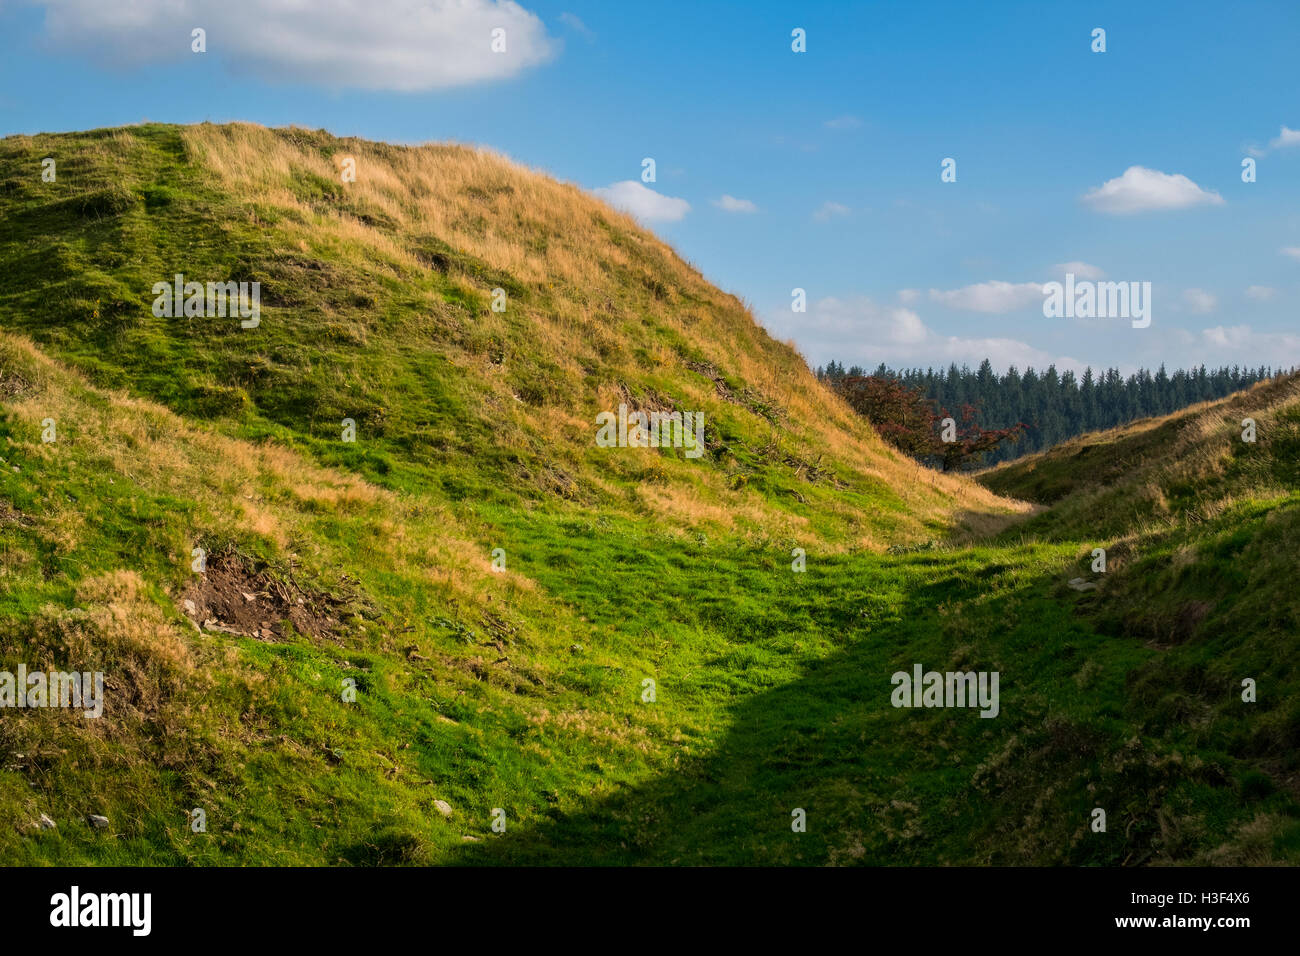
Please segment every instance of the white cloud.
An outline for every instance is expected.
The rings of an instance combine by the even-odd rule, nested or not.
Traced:
[[[922,294],[920,290],[914,289],[902,289],[897,293],[899,301],[905,304],[913,304],[921,299]]]
[[[582,36],[588,42],[594,42],[596,35],[577,15],[569,12],[562,12],[559,16],[559,21]]]
[[[718,199],[711,201],[713,205],[727,212],[734,213],[753,213],[758,211],[758,207],[751,201],[746,199],[739,199],[725,194]]]
[[[917,313],[909,309],[876,305],[871,299],[861,298],[846,301],[831,297],[814,302],[811,313],[815,322],[863,337],[875,345],[898,348],[908,348],[923,343],[931,334]]]
[[[1222,205],[1225,201],[1218,193],[1204,190],[1188,178],[1180,174],[1168,174],[1139,166],[1130,166],[1120,177],[1109,180],[1080,198],[1098,212],[1114,214],[1127,214],[1147,211],[1180,209],[1202,204]]]
[[[1271,140],[1267,150],[1252,146],[1248,148],[1248,152],[1257,157],[1263,157],[1270,150],[1300,146],[1300,130],[1291,129],[1283,125],[1278,136]]]
[[[1014,363],[1022,370],[1031,365],[1041,369],[1054,362],[1061,371],[1068,368],[1081,372],[1084,364],[1070,357],[1053,356],[1021,341],[1007,338],[970,338],[940,334],[927,327],[918,314],[911,309],[879,304],[866,297],[844,300],[831,297],[811,302],[807,314],[791,314],[788,307],[773,314],[765,324],[782,338],[793,338],[815,364],[831,360],[873,368],[881,362],[894,366],[946,364],[952,362],[976,365],[987,357],[999,372]]]
[[[855,116],[849,115],[845,115],[825,121],[824,127],[835,130],[843,130],[856,129],[862,126],[861,120]]]
[[[824,222],[836,217],[843,217],[848,215],[851,211],[849,207],[836,202],[828,201],[822,204],[813,214],[813,218],[820,222]]]
[[[1183,299],[1194,313],[1208,313],[1214,310],[1217,304],[1217,299],[1214,295],[1199,288],[1189,288],[1183,292]]]
[[[1300,247],[1292,246],[1294,247],[1284,247],[1279,250],[1280,254],[1281,254],[1300,261]]]
[[[929,298],[950,308],[988,313],[1005,313],[1035,305],[1041,306],[1044,297],[1042,283],[1013,283],[997,280],[993,280],[948,291],[929,289]]]
[[[1073,274],[1077,279],[1096,280],[1105,278],[1105,272],[1100,268],[1081,261],[1070,261],[1052,266],[1053,273],[1063,277],[1067,274]]]
[[[1279,136],[1270,141],[1269,145],[1271,149],[1285,148],[1300,145],[1300,130],[1291,129],[1283,125],[1281,128]]]
[[[201,26],[207,32],[208,55],[222,58],[233,69],[274,80],[341,88],[406,91],[448,88],[505,78],[552,59],[558,47],[539,18],[511,0],[312,0],[309,6],[301,0],[134,0],[128,3],[97,0],[38,0],[46,8],[45,27],[52,45],[120,66],[190,57],[191,29]],[[492,51],[492,30],[505,29],[506,52]]]
[[[625,180],[591,190],[594,194],[603,199],[611,205],[647,222],[659,221],[670,222],[681,220],[691,208],[687,200],[663,195],[648,188],[637,180]]]
[[[1217,361],[1231,361],[1239,358],[1251,363],[1261,363],[1276,367],[1289,367],[1300,364],[1300,335],[1289,333],[1257,332],[1247,325],[1229,326],[1218,326],[1202,330],[1200,337],[1202,344],[1222,350]]]
[[[1271,287],[1258,285],[1251,285],[1245,291],[1246,297],[1257,301],[1267,301],[1271,299],[1275,296],[1277,290]]]

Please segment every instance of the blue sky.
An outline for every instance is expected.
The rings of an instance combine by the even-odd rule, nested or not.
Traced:
[[[140,122],[246,121],[327,128],[336,133],[399,142],[453,140],[492,146],[529,165],[624,201],[713,281],[743,298],[775,336],[794,341],[811,362],[945,366],[949,361],[1019,365],[1300,364],[1300,69],[1300,2],[1247,2],[655,3],[392,0],[0,0],[0,134],[71,130]],[[1152,284],[1152,323],[1138,330],[1125,318],[1045,318],[1040,288],[1069,265],[1079,278]],[[506,53],[493,54],[488,35],[496,24],[506,29]],[[207,53],[191,53],[190,28],[207,29]],[[791,289],[807,290],[807,312],[791,311]],[[941,160],[956,159],[956,182],[940,182]],[[656,159],[656,182],[640,183],[644,157]],[[1255,158],[1257,182],[1242,183],[1242,159]],[[807,52],[790,50],[794,28],[806,30]],[[1094,27],[1106,30],[1106,52],[1092,52]]]

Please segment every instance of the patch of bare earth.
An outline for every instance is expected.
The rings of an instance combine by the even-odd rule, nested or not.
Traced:
[[[30,518],[15,508],[7,501],[0,499],[0,525],[8,523],[23,526],[29,526],[33,523]]]
[[[253,568],[248,560],[233,549],[208,558],[205,572],[199,575],[185,592],[180,603],[187,616],[201,630],[250,637],[265,641],[281,641],[287,638],[287,624],[296,632],[314,639],[337,641],[342,625],[339,618],[344,602],[322,593],[311,591],[273,577],[264,570]]]
[[[22,376],[15,372],[7,370],[0,370],[0,397],[6,400],[16,398],[26,392],[30,387],[30,383]]]

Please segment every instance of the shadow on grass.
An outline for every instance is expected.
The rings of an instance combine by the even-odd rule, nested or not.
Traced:
[[[1107,641],[1074,618],[1069,600],[1054,592],[1055,579],[1023,554],[1003,564],[966,553],[934,552],[882,559],[874,574],[854,575],[848,557],[815,595],[784,590],[771,613],[779,619],[790,601],[824,633],[837,635],[838,649],[803,666],[801,677],[770,690],[745,696],[730,709],[729,731],[712,753],[680,761],[679,768],[572,813],[552,811],[541,825],[523,825],[464,847],[454,862],[469,864],[728,864],[1120,862],[1144,838],[1145,827],[1127,840],[1084,840],[1099,759],[1130,730],[1119,718],[1124,678],[1144,652],[1126,642]],[[893,708],[891,674],[917,663],[927,670],[999,670],[1001,713],[983,719],[977,709]],[[1074,677],[1087,666],[1095,699],[1080,698]],[[877,588],[891,581],[902,601],[877,602]],[[794,833],[792,813],[806,812],[807,832]],[[1145,781],[1140,773],[1127,776],[1139,789]]]

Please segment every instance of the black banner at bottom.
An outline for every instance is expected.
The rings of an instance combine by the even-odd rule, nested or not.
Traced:
[[[645,932],[665,944],[687,926],[696,945],[714,936],[733,944],[753,933],[767,941],[785,929],[812,944],[823,934],[910,935],[921,941],[943,927],[962,931],[956,939],[1028,940],[1138,937],[1186,941],[1194,935],[1228,945],[1261,931],[1273,938],[1289,924],[1295,873],[1286,869],[884,869],[367,869],[10,869],[0,869],[0,882],[11,940],[47,933],[76,940],[245,942],[285,940],[299,943],[364,940],[378,928],[427,933],[432,925],[491,932],[494,944],[514,934],[537,941],[563,931],[588,940],[626,937],[630,946]]]

